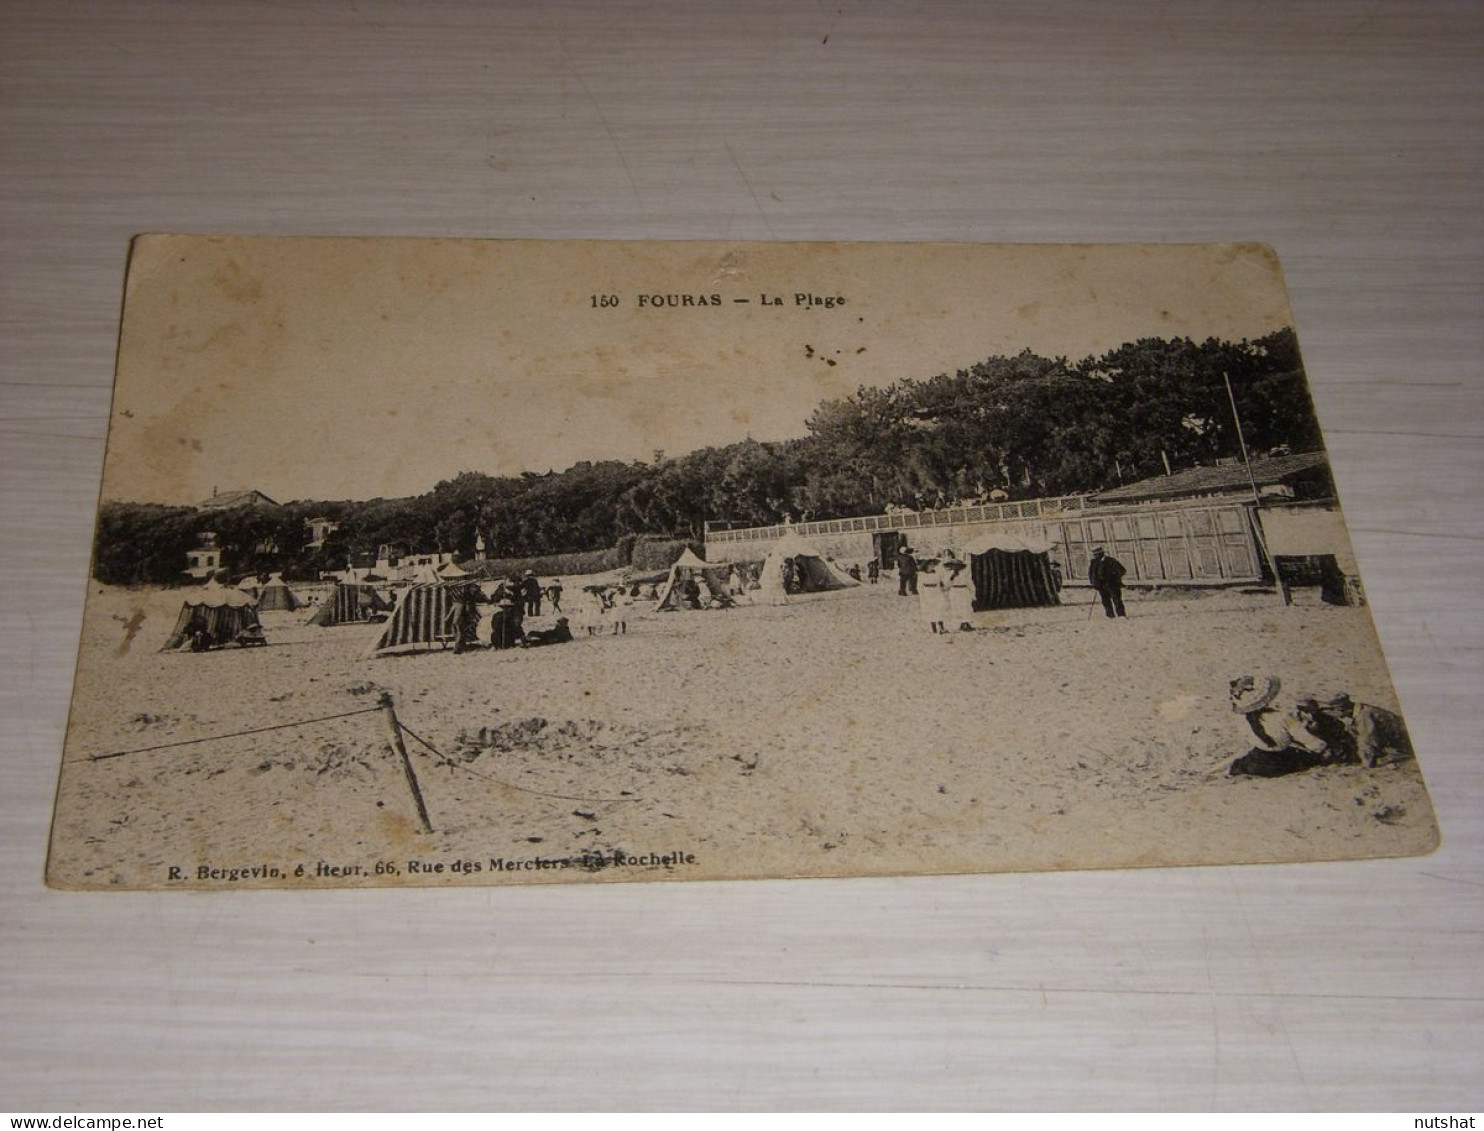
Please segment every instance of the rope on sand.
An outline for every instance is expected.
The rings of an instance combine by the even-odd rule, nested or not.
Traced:
[[[135,754],[160,750],[297,727],[379,711],[381,707],[371,707],[337,714],[239,731],[165,743],[141,748],[89,755],[84,758],[70,759],[69,762],[89,761],[93,762]]]
[[[440,760],[439,764],[459,769],[472,776],[488,782],[534,795],[563,800],[609,803],[624,803],[636,801],[636,797],[609,798],[569,795],[543,791],[515,784],[480,773],[450,758],[401,722],[401,730],[423,746]]]
[[[88,755],[68,762],[95,762],[131,755],[299,727],[381,711],[382,706],[378,706],[290,722],[118,751]],[[440,760],[439,764],[458,769],[478,779],[530,794],[561,800],[608,803],[629,803],[639,799],[634,797],[609,798],[563,794],[539,790],[509,782],[480,773],[447,756],[398,719],[397,724],[401,731],[423,746]]]

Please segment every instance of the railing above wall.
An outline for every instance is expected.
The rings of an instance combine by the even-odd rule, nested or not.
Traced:
[[[815,537],[857,532],[889,531],[968,523],[1008,521],[1058,516],[1085,511],[1092,497],[1085,495],[1069,496],[946,508],[924,511],[900,511],[888,514],[739,529],[718,529],[707,523],[706,540],[709,544],[775,539],[790,531],[802,537]]]

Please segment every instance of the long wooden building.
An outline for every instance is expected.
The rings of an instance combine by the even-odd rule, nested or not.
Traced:
[[[922,555],[934,555],[947,546],[956,549],[985,534],[1002,531],[1049,542],[1067,580],[1085,582],[1091,549],[1101,546],[1125,564],[1128,582],[1190,586],[1253,583],[1272,578],[1263,553],[1265,515],[1289,540],[1298,539],[1308,555],[1316,543],[1341,560],[1341,569],[1353,573],[1353,561],[1334,499],[1323,452],[1253,461],[1251,478],[1241,463],[1198,468],[1145,481],[1100,494],[1026,500],[738,529],[709,523],[706,535],[707,560],[760,561],[773,541],[790,531],[810,540],[843,565],[877,560],[882,569],[894,569],[898,550],[906,544]],[[1282,548],[1269,544],[1268,553],[1281,554]]]

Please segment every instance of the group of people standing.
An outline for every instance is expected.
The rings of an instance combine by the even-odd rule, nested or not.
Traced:
[[[559,615],[551,628],[526,630],[525,619],[543,615],[543,603],[549,604],[550,613],[562,613],[563,587],[559,578],[543,586],[532,570],[500,580],[487,598],[477,583],[470,582],[459,587],[455,594],[453,611],[454,651],[458,653],[480,648],[479,629],[483,619],[480,606],[486,604],[493,606],[489,619],[489,648],[496,650],[570,642],[573,638],[568,617]]]
[[[920,616],[935,634],[973,630],[973,595],[967,563],[960,558],[953,549],[944,548],[938,557],[918,560],[909,549],[905,554],[905,560],[912,562],[910,575],[906,580],[908,588],[918,595]],[[899,551],[899,571],[904,558]]]
[[[561,603],[564,590],[560,578],[555,578],[547,585],[543,585],[532,570],[527,570],[522,574],[514,574],[498,583],[491,597],[492,602],[508,600],[519,607],[524,616],[542,616],[543,601],[549,602],[553,612],[562,612]]]
[[[640,599],[642,591],[639,586],[619,583],[608,585],[588,585],[583,587],[574,612],[579,627],[589,636],[606,635],[621,635],[627,633],[629,612]]]
[[[951,631],[948,626],[956,622],[959,631],[971,631],[973,606],[972,583],[967,563],[952,549],[944,549],[937,558],[918,558],[910,546],[901,546],[895,555],[900,596],[917,595],[922,618],[935,634]],[[1101,546],[1091,551],[1088,569],[1088,584],[1098,595],[1107,618],[1127,617],[1123,596],[1125,567]],[[1061,566],[1052,561],[1055,588],[1059,591],[1062,585]]]

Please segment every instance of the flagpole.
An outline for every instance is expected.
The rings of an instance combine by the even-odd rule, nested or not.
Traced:
[[[1253,531],[1263,556],[1272,572],[1278,592],[1285,606],[1291,605],[1291,595],[1279,572],[1275,561],[1266,544],[1261,528],[1261,522],[1257,512],[1262,502],[1252,469],[1228,372],[1223,371],[1223,379],[1228,397],[1237,436],[1241,458],[1248,477],[1254,503],[1253,522]]]

